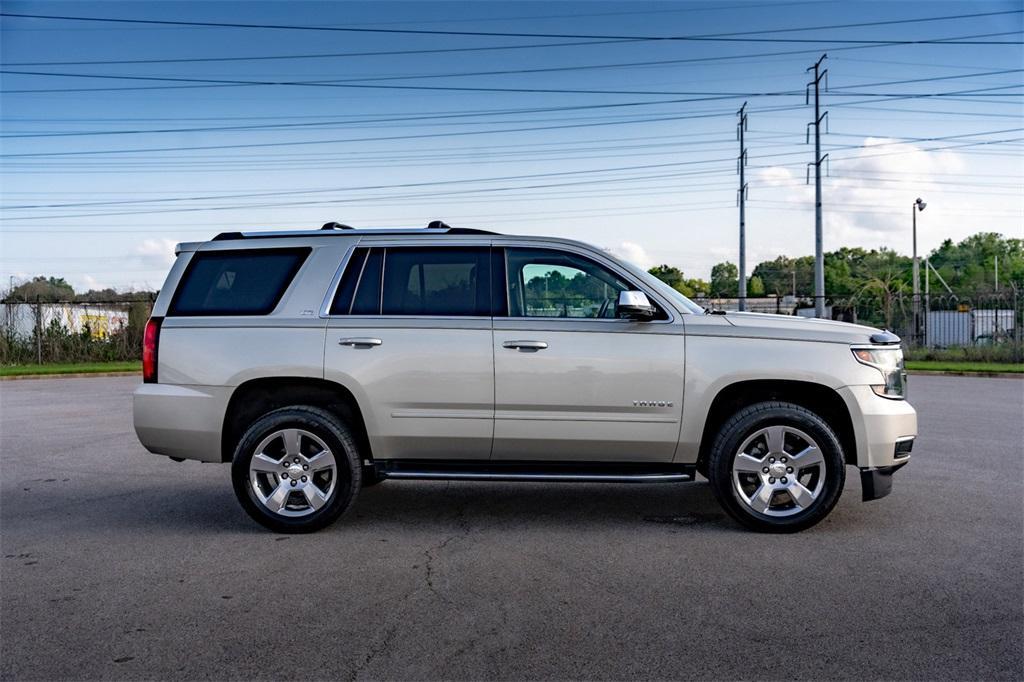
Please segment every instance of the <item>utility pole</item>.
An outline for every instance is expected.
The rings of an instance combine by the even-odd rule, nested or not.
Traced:
[[[917,242],[916,219],[917,213],[924,210],[927,204],[919,196],[914,202],[912,206],[912,246],[913,254],[912,258],[913,322],[913,339],[915,344],[919,344],[921,332],[920,305],[919,264],[919,258],[917,254]]]
[[[747,117],[745,111],[746,101],[737,113],[739,119],[737,125],[737,135],[740,147],[740,154],[737,162],[739,177],[738,202],[739,210],[739,255],[738,278],[738,310],[743,312],[746,308],[747,287],[746,272],[745,223],[745,203],[747,192],[747,184],[745,180],[745,167],[747,163],[747,155],[744,136],[747,126]]]
[[[809,103],[810,86],[814,86],[814,122],[808,125],[808,135],[811,124],[814,126],[815,146],[815,161],[808,165],[808,176],[811,164],[815,167],[815,270],[814,274],[815,302],[815,316],[819,318],[825,318],[825,306],[823,244],[822,201],[821,182],[821,165],[826,160],[828,155],[822,156],[820,144],[820,131],[822,122],[826,119],[828,112],[820,113],[820,83],[825,79],[827,89],[827,69],[821,69],[822,62],[827,58],[827,54],[823,54],[815,64],[805,71],[814,71],[814,80],[808,83],[805,93],[805,104]]]
[[[930,258],[926,257],[925,262],[925,289],[924,302],[925,306],[924,325],[924,343],[925,347],[931,347],[930,340],[930,324],[929,320],[930,316]]]

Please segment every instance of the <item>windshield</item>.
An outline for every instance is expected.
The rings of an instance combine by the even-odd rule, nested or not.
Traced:
[[[669,298],[674,302],[685,310],[693,314],[703,314],[706,310],[675,289],[663,282],[653,275],[649,275],[647,280],[651,285],[656,287],[658,291]]]
[[[645,283],[654,288],[660,293],[670,299],[684,310],[692,314],[703,314],[705,311],[703,307],[698,305],[684,295],[641,268],[623,259],[617,259],[617,261],[635,275],[641,278]]]

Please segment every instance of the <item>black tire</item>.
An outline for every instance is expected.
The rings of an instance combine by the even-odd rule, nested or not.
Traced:
[[[235,450],[232,465],[232,480],[235,493],[241,505],[251,518],[270,530],[281,533],[305,533],[317,531],[333,523],[352,505],[362,484],[362,465],[355,439],[350,431],[336,415],[322,409],[310,406],[292,406],[269,412],[255,421],[241,438]],[[265,438],[277,431],[285,428],[298,428],[313,434],[327,446],[335,456],[336,476],[333,487],[322,507],[303,516],[292,517],[273,512],[261,503],[249,479],[250,463],[256,453],[256,449]]]
[[[838,501],[845,483],[845,460],[843,450],[835,433],[821,417],[806,408],[790,403],[773,401],[754,404],[739,411],[722,426],[714,441],[708,461],[709,478],[716,498],[728,514],[745,527],[756,531],[774,533],[789,533],[801,531],[816,524],[828,515]],[[759,430],[771,426],[787,426],[800,430],[815,440],[823,459],[824,479],[819,495],[808,506],[787,516],[772,516],[757,512],[742,500],[733,480],[734,460],[745,440]],[[780,498],[769,496],[769,503]],[[790,499],[783,495],[782,500]]]

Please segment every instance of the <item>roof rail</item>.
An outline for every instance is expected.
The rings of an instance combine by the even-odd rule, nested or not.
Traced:
[[[490,231],[473,228],[464,228],[452,227],[446,223],[440,220],[435,220],[428,223],[426,230],[444,230],[446,234],[455,235],[464,234],[462,235],[481,234],[497,234]]]
[[[494,235],[498,233],[486,230],[471,228],[451,227],[441,221],[432,221],[426,229],[411,228],[407,229],[359,229],[338,223],[330,222],[326,223],[318,230],[285,231],[245,233],[238,231],[220,233],[214,237],[212,241],[221,241],[251,239],[279,239],[297,237],[326,236],[333,232],[339,236],[345,234],[365,236],[387,235],[394,236],[410,236],[423,235],[429,232],[436,234],[459,235]]]

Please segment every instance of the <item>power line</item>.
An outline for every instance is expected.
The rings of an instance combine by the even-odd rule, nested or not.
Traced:
[[[333,32],[489,37],[540,38],[594,40],[672,41],[751,42],[827,42],[813,39],[761,39],[737,37],[759,32],[694,36],[596,35],[588,34],[542,33],[437,30],[429,29],[398,29],[270,24],[225,22],[205,22],[191,21],[52,15],[0,12],[1,17],[67,21],[178,26],[198,26],[222,28],[257,29]],[[909,41],[876,41],[888,44],[933,44],[937,42],[944,44],[1018,44],[1004,41],[997,42],[969,43],[942,40]],[[997,12],[967,14],[926,20],[955,19],[1014,14],[1021,14],[1024,10],[1006,10]],[[922,19],[898,20],[893,23],[920,23]],[[821,27],[809,27],[799,30],[822,30]],[[863,43],[870,41],[845,41],[828,41]],[[786,32],[785,28],[770,32]]]
[[[928,114],[947,116],[964,116],[986,118],[1008,118],[1019,120],[1020,114],[1002,114],[995,112],[963,111],[899,108],[876,105],[870,102],[854,103],[847,103],[840,102],[830,104],[834,109],[843,107],[858,110],[905,113]]]
[[[3,69],[0,74],[45,77],[78,78],[109,80],[148,81],[197,84],[220,87],[259,86],[271,86],[423,90],[471,92],[495,92],[549,94],[641,95],[656,96],[675,95],[679,96],[700,95],[728,97],[747,96],[739,93],[704,93],[672,91],[647,91],[547,88],[503,88],[493,87],[447,86],[383,85],[361,81],[389,80],[384,78],[297,81],[293,80],[250,80],[102,74],[85,74],[81,73],[26,71]],[[106,90],[102,88],[77,89],[59,88],[49,90],[43,89],[23,90],[13,89],[1,90],[0,94],[55,92],[85,92]],[[749,96],[775,96],[793,94],[792,92],[767,93],[752,93]],[[180,89],[179,87],[161,86],[145,86],[131,89]],[[470,75],[494,75],[482,72]]]
[[[595,184],[603,184],[615,182],[635,182],[673,177],[700,176],[708,175],[707,170],[634,176],[623,178],[604,178],[557,183],[552,183],[492,188],[479,188],[441,192],[433,191],[426,194],[382,195],[337,199],[320,199],[308,201],[236,205],[174,209],[166,209],[105,213],[95,213],[63,215],[29,216],[19,220],[33,220],[100,217],[165,213],[183,213],[188,212],[232,210],[242,208],[250,209],[256,208],[307,206],[314,205],[352,203],[385,199],[390,201],[412,199],[419,199],[424,197],[453,196],[486,192],[499,192]]]
[[[348,26],[390,26],[414,24],[418,25],[462,23],[479,23],[540,20],[563,18],[571,18],[636,15],[667,14],[722,11],[732,9],[750,9],[762,7],[773,7],[816,4],[835,2],[840,0],[803,0],[790,2],[772,2],[757,4],[721,5],[717,3],[711,7],[694,7],[639,11],[635,10],[615,12],[591,13],[577,13],[571,14],[492,17],[476,17],[466,18],[463,14],[456,18],[449,17],[426,20],[400,20],[384,22],[348,22]],[[71,29],[50,28],[20,29],[23,30],[54,31],[66,31]],[[175,30],[171,27],[163,29],[154,28],[141,30]],[[107,31],[116,29],[93,28],[97,31]],[[337,24],[327,23],[321,25],[332,26]],[[74,30],[88,30],[82,28]]]
[[[520,109],[505,109],[456,113],[445,113],[414,115],[401,115],[389,118],[383,117],[348,120],[327,119],[313,122],[193,127],[189,128],[136,129],[105,131],[82,131],[29,133],[0,135],[0,139],[47,137],[124,135],[145,134],[173,134],[203,132],[302,129],[338,125],[355,125],[367,123],[377,123],[442,120],[447,119],[499,116],[511,116],[529,113],[539,113],[628,108],[666,104],[673,104],[695,101],[690,99],[670,99],[642,102],[631,102]]]
[[[1004,75],[1024,72],[1024,69],[1017,68],[1015,69],[1008,69],[975,73],[928,77],[920,78],[857,84],[844,86],[832,87],[831,90],[847,90],[853,88],[887,86],[892,85],[952,80],[979,77],[984,77],[996,75]],[[1019,83],[1014,85],[1020,87]]]
[[[928,142],[975,137],[983,135],[993,135],[1020,131],[1020,128],[1012,128],[989,131],[985,131],[936,137],[908,138],[897,141],[867,145],[836,145],[833,151],[837,150],[856,149],[869,147],[874,148],[888,146],[907,144],[909,142]],[[244,164],[246,168],[252,169],[254,161],[251,158],[247,157],[237,162]],[[596,147],[592,147],[585,151],[599,151],[613,148],[605,146],[600,146]],[[676,145],[695,145],[704,144],[706,141],[697,141],[688,143],[676,143]],[[301,159],[304,168],[310,166],[307,158],[303,157]],[[193,167],[198,162],[190,161],[187,167]],[[773,156],[780,156],[780,154],[776,154],[759,157],[760,158],[769,158]],[[384,157],[383,160],[393,159],[397,157]],[[163,168],[167,162],[159,161]],[[285,143],[269,143],[273,146]],[[219,159],[216,163],[223,163]],[[535,155],[538,152],[529,152]],[[254,146],[266,146],[264,145],[251,145]],[[623,148],[631,148],[629,145]],[[443,135],[452,135],[450,134],[440,134]],[[532,145],[523,145],[529,147]]]
[[[65,88],[9,89],[0,91],[1,94],[63,93],[84,92],[152,90],[221,87],[284,86],[427,90],[485,92],[599,94],[670,95],[687,95],[695,93],[672,91],[615,91],[526,88],[504,88],[457,86],[406,86],[384,85],[381,81],[433,78],[471,77],[502,75],[517,75],[691,63],[741,58],[805,54],[816,50],[799,50],[795,51],[682,59],[627,62],[540,68],[416,75],[367,77],[355,79],[310,80],[300,81],[285,79],[263,80],[224,79],[108,74],[90,74],[63,72],[23,71],[11,69],[2,72],[14,75],[26,75],[48,77],[89,78],[136,81],[140,80],[173,83],[186,83],[190,85],[173,85],[132,86],[112,88]],[[851,47],[837,47],[832,50],[861,49],[872,45]],[[1019,34],[1021,31],[1011,31],[993,35]]]
[[[93,60],[30,62],[9,62],[8,66],[98,65],[133,64],[193,63],[308,59],[425,54],[438,53],[526,49],[598,45],[616,43],[625,43],[652,40],[648,38],[614,38],[609,40],[595,40],[587,42],[573,42],[545,43],[528,45],[490,46],[420,50],[385,51],[247,56],[118,60]],[[713,34],[698,37],[730,37],[776,33],[782,33],[878,26],[966,19],[1006,14],[1008,12],[991,12],[908,19],[768,30]],[[612,14],[635,14],[633,12]]]
[[[305,190],[289,192],[295,194],[322,192],[363,191],[375,189],[397,189],[477,182],[487,182],[511,179],[543,178],[590,173],[615,172],[626,170],[646,170],[725,162],[733,159],[708,159],[705,160],[596,169],[478,179],[439,181],[372,186],[361,188],[337,188],[322,190]],[[79,217],[101,217],[144,214],[231,210],[238,208],[257,208],[346,203],[378,198],[395,199],[419,198],[424,195],[384,195],[380,197],[347,198],[294,202],[267,203],[252,205],[205,206],[177,209],[156,209],[139,211],[33,216],[20,217],[16,220],[61,219]],[[484,192],[502,192],[519,189],[524,190],[551,187],[559,187],[612,182],[632,182],[665,177],[681,177],[687,175],[706,175],[706,171],[689,172],[634,176],[622,178],[600,178],[559,183],[491,188],[487,187],[439,192],[435,190],[426,196],[451,196]],[[935,151],[1024,140],[1024,138],[1013,138],[1002,140],[987,140],[914,151]],[[901,151],[835,159],[839,161],[907,153],[907,149]],[[973,136],[971,134],[930,138],[937,141]],[[903,143],[882,143],[868,147],[890,146]],[[790,156],[804,152],[770,155],[771,156]],[[863,148],[856,146],[849,146],[845,149]],[[201,197],[208,200],[216,197]]]
[[[329,123],[359,124],[364,123],[396,122],[489,116],[503,116],[530,113],[587,110],[645,106],[680,103],[690,100],[673,99],[644,102],[633,102],[522,109],[504,109],[492,111],[393,117],[343,121],[239,125],[225,126],[209,126],[186,128],[140,129],[100,131],[47,132],[0,135],[0,139],[47,137],[124,135],[143,134],[175,134],[195,132],[236,131],[274,129],[295,129],[321,127]],[[871,87],[923,82],[929,82],[960,79],[978,76],[1004,75],[1024,72],[1024,69],[1005,69],[974,74],[941,76],[880,82],[837,87],[832,90],[839,90],[857,87]],[[932,95],[927,93],[914,93],[915,97],[925,98]],[[853,96],[865,96],[865,93],[847,93]],[[886,96],[899,97],[904,95],[892,94]],[[722,97],[734,93],[720,93]],[[1005,88],[1021,87],[1016,84]],[[951,94],[974,94],[959,92]]]
[[[172,151],[187,151],[289,146],[334,143],[410,139],[516,132],[637,123],[712,117],[722,114],[692,114],[642,120],[604,122],[499,130],[471,131],[363,138],[265,143],[251,143],[228,145],[209,145],[201,146],[82,151],[43,152],[0,155],[1,158],[49,157],[103,154],[115,154]],[[907,95],[892,95],[892,99],[908,99],[932,97],[938,93],[919,93]],[[708,101],[733,98],[732,94],[698,98],[689,101]],[[961,91],[946,94],[965,94],[1019,86],[1001,86],[1001,88],[989,88]],[[791,110],[799,107],[778,107],[769,111]],[[858,104],[862,102],[849,103]]]
[[[519,132],[530,132],[544,130],[556,130],[681,120],[714,117],[724,115],[718,112],[669,116],[637,120],[571,124],[492,130],[463,131],[406,135],[377,136],[371,137],[264,143],[247,143],[228,145],[201,145],[185,147],[162,147],[53,152],[40,152],[13,154],[0,154],[0,158],[10,159],[20,158],[60,157],[105,154],[151,153],[160,152],[197,151],[220,149],[238,149],[265,148],[376,141],[391,141],[450,137]]]
[[[375,185],[325,188],[321,189],[281,191],[210,196],[175,197],[160,199],[114,201],[64,204],[9,206],[4,208],[25,210],[28,209],[124,205],[144,203],[190,201],[285,196],[306,194],[348,192],[387,189],[400,189],[502,181],[566,176],[595,173],[605,173],[635,170],[647,170],[721,162],[724,159],[712,159],[658,164],[649,164],[593,169],[479,178],[428,181],[385,185]]]
[[[7,66],[66,66],[193,63],[253,61],[291,60],[416,55],[496,51],[582,46],[594,46],[621,43],[630,43],[638,41],[614,39],[608,40],[581,41],[516,45],[507,45],[409,50],[395,50],[352,52],[316,53],[281,55],[262,55],[227,57],[183,58],[121,60],[91,60],[35,62],[8,62]]]

